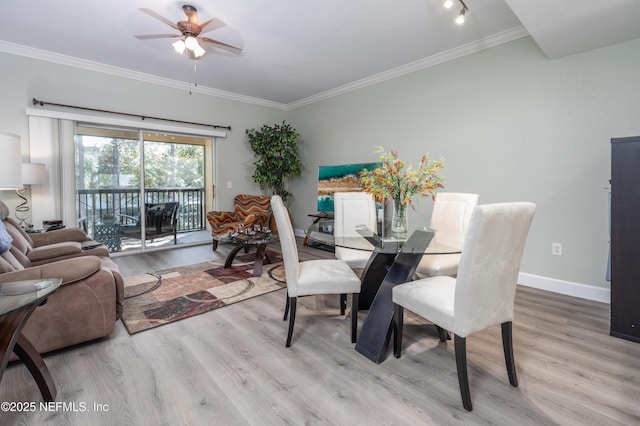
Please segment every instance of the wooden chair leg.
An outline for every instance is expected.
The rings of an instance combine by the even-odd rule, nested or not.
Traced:
[[[347,294],[340,294],[340,315],[345,315],[346,308],[347,304]]]
[[[502,332],[503,349],[504,353],[506,366],[508,374],[510,384],[515,387],[518,386],[513,349],[512,324],[513,323],[509,321],[501,324]]]
[[[448,340],[452,340],[451,339],[449,332],[446,330],[445,330],[439,326],[434,324],[437,330],[439,335],[440,341],[445,342]]]
[[[404,308],[398,304],[394,304],[393,330],[394,339],[393,340],[393,349],[395,358],[400,358],[401,356],[402,339],[403,331],[403,326]]]
[[[467,371],[466,350],[466,339],[455,335],[455,353],[459,385],[464,408],[468,411],[472,411],[472,405]]]
[[[284,314],[283,321],[286,321],[288,316],[290,304],[290,299],[287,293],[286,295],[286,301]]]
[[[290,307],[290,313],[288,333],[286,344],[286,347],[290,347],[291,343],[294,325],[295,321],[296,313],[297,298],[296,297],[293,297],[289,298],[290,302],[289,301]]]
[[[351,320],[351,342],[356,344],[357,339],[357,335],[358,313],[359,297],[359,293],[352,293]]]
[[[215,251],[217,250],[218,245],[218,241],[214,239],[212,241],[212,250]]]

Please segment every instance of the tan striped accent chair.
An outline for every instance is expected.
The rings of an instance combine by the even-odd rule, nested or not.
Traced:
[[[262,226],[268,225],[271,217],[270,197],[265,195],[256,195],[238,194],[234,200],[234,211],[212,211],[207,213],[207,220],[211,226],[212,236],[226,233],[230,230],[236,230],[239,225],[247,226],[258,224]],[[217,242],[214,238],[212,245],[214,252],[217,248]]]

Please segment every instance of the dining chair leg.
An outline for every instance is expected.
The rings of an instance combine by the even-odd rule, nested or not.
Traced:
[[[394,337],[393,342],[394,358],[401,358],[402,337],[403,333],[403,327],[404,309],[401,305],[395,304],[394,305],[393,330]]]
[[[356,344],[357,336],[358,312],[359,297],[359,293],[352,293],[351,320],[351,342]]]
[[[451,340],[451,338],[449,332],[446,330],[437,325],[434,324],[438,332],[439,336],[441,342],[446,342],[447,340]]]
[[[286,321],[288,316],[290,304],[290,299],[287,293],[286,295],[286,301],[284,314],[283,321]]]
[[[212,250],[215,251],[217,250],[218,245],[218,241],[214,239],[212,241]]]
[[[510,384],[515,387],[519,386],[518,385],[514,357],[513,349],[512,322],[508,321],[501,324],[502,331],[503,349],[505,358],[505,362],[508,374]]]
[[[290,309],[290,313],[288,333],[286,344],[286,347],[290,347],[291,343],[294,326],[296,314],[297,297],[292,297],[290,298],[289,299]]]
[[[347,302],[347,294],[340,294],[340,315],[344,315],[346,310]]]
[[[455,335],[454,341],[455,343],[455,352],[457,371],[460,390],[464,408],[468,411],[472,411],[472,405],[467,371],[466,348],[466,339]]]

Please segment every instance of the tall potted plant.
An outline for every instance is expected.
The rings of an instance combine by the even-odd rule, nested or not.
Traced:
[[[269,191],[282,197],[285,202],[290,194],[286,188],[287,181],[290,177],[299,176],[301,172],[301,163],[296,143],[299,137],[298,131],[283,121],[281,125],[264,125],[259,129],[247,129],[246,133],[251,147],[257,159],[254,163],[256,168],[252,178],[260,187],[262,191]]]

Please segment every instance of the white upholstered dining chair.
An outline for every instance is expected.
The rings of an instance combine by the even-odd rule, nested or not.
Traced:
[[[352,294],[351,319],[351,341],[355,344],[357,335],[357,325],[358,305],[361,283],[359,278],[345,262],[337,259],[320,259],[300,262],[294,233],[288,212],[280,196],[274,195],[271,199],[271,207],[276,221],[284,264],[287,287],[287,297],[283,321],[289,316],[289,326],[286,347],[290,347],[295,323],[297,302],[298,297],[325,294],[339,294],[341,298],[340,305],[341,315],[344,315],[344,300],[347,294]]]
[[[334,224],[333,233],[335,238],[346,237],[355,237],[359,236],[356,230],[358,226],[363,225],[367,227],[376,234],[377,230],[377,220],[375,202],[371,194],[363,192],[336,192],[334,195]],[[371,255],[371,251],[365,251],[335,246],[335,258],[345,261],[352,269],[361,269],[365,267]]]
[[[426,278],[399,285],[393,288],[392,295],[394,306],[394,356],[400,359],[402,342],[403,316],[405,308],[438,326],[441,341],[447,341],[449,331],[455,335],[455,353],[459,385],[464,408],[471,412],[472,408],[466,361],[466,337],[494,325],[501,324],[504,356],[510,383],[514,388],[518,386],[513,352],[512,329],[514,299],[519,269],[526,239],[535,210],[535,204],[525,202],[480,205],[475,208],[469,226],[468,233],[463,246],[457,278],[442,276]]]
[[[478,203],[479,195],[468,193],[450,193],[440,192],[436,194],[431,219],[430,228],[436,231],[435,241],[439,244],[459,249],[463,245],[472,211]],[[416,277],[421,278],[444,275],[456,277],[461,254],[424,255],[416,270]]]

